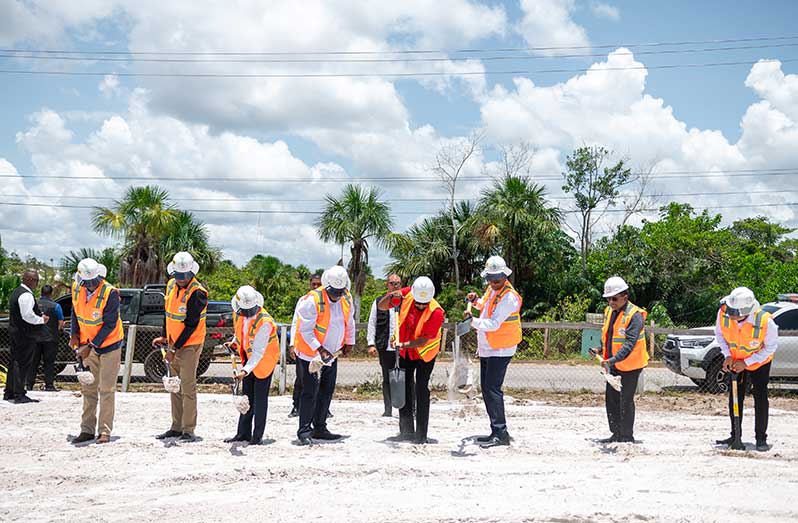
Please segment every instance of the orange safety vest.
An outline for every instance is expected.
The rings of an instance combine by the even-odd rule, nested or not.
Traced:
[[[436,357],[440,350],[442,334],[442,326],[438,331],[436,336],[428,341],[426,345],[415,348],[423,361],[428,363]],[[441,308],[438,302],[433,298],[417,322],[414,334],[414,340],[420,336],[424,326],[431,316],[434,311]],[[414,299],[411,291],[403,299],[399,315],[398,321],[400,329],[407,317],[411,307],[414,307]],[[400,340],[403,341],[413,341],[411,340]]]
[[[507,317],[497,330],[485,333],[486,337],[491,348],[497,350],[512,347],[518,345],[522,338],[522,334],[520,316],[520,311],[522,303],[522,298],[508,281],[501,290],[495,293],[494,299],[489,302],[489,297],[492,291],[489,285],[482,299],[482,309],[485,314],[485,317],[490,318],[500,301],[509,293],[513,294],[517,297],[519,304],[513,313]]]
[[[255,317],[254,317],[247,332],[244,332],[245,318],[238,314],[234,314],[234,329],[240,357],[242,362],[247,362],[252,356],[253,349],[252,346],[256,336],[260,329],[266,324],[271,325],[272,330],[266,345],[265,353],[252,371],[255,376],[261,379],[266,378],[271,375],[279,359],[279,355],[280,351],[279,347],[277,326],[272,317],[262,307]]]
[[[79,342],[82,346],[92,341],[103,327],[103,311],[110,295],[116,288],[104,280],[95,292],[95,296],[87,301],[88,291],[85,286],[72,282],[72,305],[78,323],[79,333]],[[107,347],[120,341],[124,338],[122,321],[118,312],[116,324],[112,331],[104,340],[101,348]]]
[[[323,346],[324,345],[330,321],[330,307],[331,303],[325,289],[320,288],[311,291],[306,295],[311,297],[314,301],[317,313],[316,323],[314,329],[315,336]],[[297,316],[296,327],[296,333],[291,333],[294,338],[294,346],[302,353],[311,358],[315,357],[319,352],[311,348],[309,344],[305,341],[301,333],[301,326],[302,322],[301,317]],[[345,343],[349,335],[348,319],[352,306],[352,299],[351,294],[347,291],[340,299],[344,319],[345,329],[343,342],[341,346]],[[342,347],[325,347],[329,352],[334,352]]]
[[[771,317],[770,313],[766,312],[760,308],[753,312],[754,318],[753,324],[745,320],[740,326],[726,314],[726,306],[724,303],[719,310],[717,320],[723,336],[727,343],[733,360],[743,360],[763,349],[768,327],[768,322]],[[753,371],[773,360],[773,353],[765,361],[746,366],[746,370]]]
[[[166,332],[169,343],[173,344],[180,336],[184,328],[184,322],[186,318],[187,302],[196,290],[202,290],[207,294],[207,290],[193,277],[185,289],[179,287],[176,283],[174,279],[170,279],[167,285],[165,297]],[[201,312],[199,324],[183,346],[188,346],[204,344],[206,333],[206,319],[207,305]]]
[[[604,324],[602,330],[602,337],[603,357],[605,360],[616,354],[622,347],[626,340],[626,332],[635,313],[639,312],[643,315],[644,325],[647,317],[647,311],[638,307],[630,302],[628,302],[626,310],[621,312],[615,322],[611,340],[611,352],[609,352],[606,343],[607,333],[611,316],[612,310],[609,306],[605,308],[604,317]],[[630,371],[645,368],[649,360],[649,356],[647,350],[644,327],[641,331],[637,341],[630,355],[625,359],[615,364],[615,368],[620,371]]]

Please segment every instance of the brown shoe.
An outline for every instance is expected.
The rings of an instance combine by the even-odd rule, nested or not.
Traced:
[[[97,438],[96,443],[99,444],[109,443],[110,441],[110,435],[106,434],[102,434]]]

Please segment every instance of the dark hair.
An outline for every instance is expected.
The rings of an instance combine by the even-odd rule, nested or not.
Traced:
[[[313,274],[310,276],[310,280],[319,279],[321,279],[321,274],[315,273],[317,274]]]
[[[49,296],[51,295],[53,291],[53,287],[49,284],[45,284],[42,288],[41,294],[44,296]]]

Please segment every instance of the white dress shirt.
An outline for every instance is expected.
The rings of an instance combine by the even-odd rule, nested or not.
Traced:
[[[490,317],[473,317],[471,326],[477,330],[478,340],[478,353],[480,358],[489,357],[512,357],[515,353],[518,346],[492,348],[489,343],[487,338],[486,333],[495,331],[499,329],[504,321],[516,311],[519,307],[518,297],[513,292],[508,292],[496,306]],[[478,309],[482,310],[496,297],[496,291],[491,290],[486,301],[478,300],[477,305]]]
[[[761,349],[750,356],[744,359],[744,363],[748,366],[765,361],[771,355],[778,349],[778,328],[771,316],[767,323],[767,331],[765,336],[764,345]],[[722,333],[721,326],[722,317],[719,312],[715,327],[715,339],[719,346],[724,357],[729,357],[731,354],[729,346]],[[744,320],[736,322],[739,330],[745,322],[753,324],[755,315],[751,313]]]
[[[307,299],[302,299],[297,306],[296,312],[301,323],[298,333],[312,349],[316,350],[322,345],[330,354],[334,354],[340,350],[344,344],[354,345],[355,339],[354,309],[350,308],[348,318],[344,319],[342,303],[343,297],[336,302],[329,301],[330,323],[327,328],[326,336],[323,344],[315,335],[315,328],[317,317],[316,301],[308,295]],[[298,357],[306,361],[313,361],[312,357],[299,352]],[[347,329],[349,335],[344,339]]]
[[[44,320],[43,317],[36,314],[33,309],[35,304],[35,299],[30,288],[24,284],[20,285],[29,292],[24,293],[19,297],[18,302],[22,319],[28,323],[34,325],[44,324]]]
[[[247,362],[243,368],[248,374],[258,365],[265,353],[269,338],[272,333],[272,325],[265,321],[256,334],[252,346],[252,353]],[[250,317],[243,317],[243,332],[248,333],[252,323],[257,317],[257,315]],[[234,341],[245,349],[245,354],[247,347],[243,346],[244,340],[237,340],[237,336],[234,336]]]
[[[373,302],[370,312],[367,328],[367,346],[375,346],[377,312],[377,302],[381,299],[379,298]],[[388,310],[389,316],[389,340],[393,337],[395,322],[395,312],[393,307]],[[389,342],[385,350],[389,351],[393,351],[395,350]]]

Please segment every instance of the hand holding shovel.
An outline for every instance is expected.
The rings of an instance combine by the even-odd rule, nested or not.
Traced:
[[[621,391],[622,385],[620,376],[612,376],[604,366],[605,361],[599,352],[599,349],[592,348],[588,351],[594,355],[601,365],[601,372],[605,379],[608,384],[614,389],[619,392]]]
[[[77,362],[74,366],[76,377],[81,384],[86,385],[90,385],[94,383],[94,375],[84,366],[82,354],[86,354],[90,349],[88,345],[75,347],[75,353]]]
[[[170,393],[178,393],[180,390],[181,381],[179,376],[171,376],[170,363],[167,359],[167,353],[164,345],[159,345],[164,363],[166,374],[162,379],[163,385],[165,390]]]
[[[240,394],[241,373],[239,373],[236,360],[236,355],[231,343],[224,343],[224,347],[230,355],[232,367],[233,379],[231,385],[231,390],[233,397],[233,403],[237,411],[242,415],[247,413],[250,408],[249,398],[247,396]]]

